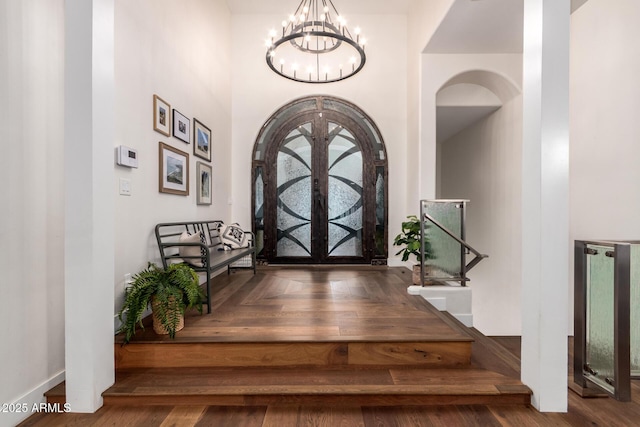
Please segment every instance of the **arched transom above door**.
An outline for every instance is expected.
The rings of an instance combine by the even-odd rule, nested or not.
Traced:
[[[254,147],[253,156],[253,230],[256,234],[258,257],[270,263],[385,263],[387,256],[387,158],[384,143],[375,124],[361,109],[346,101],[334,97],[314,96],[296,100],[278,110],[263,126]]]

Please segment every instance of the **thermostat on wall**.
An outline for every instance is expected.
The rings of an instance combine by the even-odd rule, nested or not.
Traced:
[[[128,147],[120,145],[117,149],[117,164],[123,166],[133,168],[138,168],[138,155],[137,150],[132,149]]]

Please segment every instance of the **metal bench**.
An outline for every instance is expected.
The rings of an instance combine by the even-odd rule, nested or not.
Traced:
[[[226,266],[228,275],[232,268],[252,268],[255,275],[256,267],[255,237],[252,232],[245,231],[249,237],[249,247],[235,249],[225,251],[218,233],[218,227],[224,223],[219,220],[163,223],[157,224],[155,228],[155,233],[163,266],[165,270],[170,264],[183,262],[187,259],[202,260],[204,265],[200,267],[189,264],[196,272],[204,272],[206,276],[206,300],[208,313],[211,313],[211,281],[212,273],[221,268]],[[203,233],[205,237],[206,243],[190,243],[180,242],[180,236],[185,230],[190,234]],[[202,255],[181,256],[179,252],[180,247],[199,247]],[[250,257],[250,265],[240,267],[236,264]]]

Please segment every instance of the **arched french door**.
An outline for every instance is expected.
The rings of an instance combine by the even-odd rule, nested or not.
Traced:
[[[383,142],[375,125],[363,112],[351,104],[337,98],[317,96],[297,100],[279,110],[264,125],[254,148],[253,173],[253,230],[257,237],[258,257],[271,263],[385,263],[387,256],[387,161]]]

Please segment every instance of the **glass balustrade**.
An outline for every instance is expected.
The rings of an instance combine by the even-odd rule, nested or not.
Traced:
[[[640,321],[640,242],[628,241],[575,241],[574,306],[574,380],[580,387],[587,387],[589,382],[619,400],[628,402],[631,398],[631,377],[640,375],[640,338],[638,328],[630,325],[638,325]]]
[[[420,209],[422,221],[421,226],[422,252],[421,281],[424,286],[426,274],[429,281],[443,282],[456,281],[465,286],[468,280],[467,272],[487,256],[478,252],[465,241],[465,215],[467,200],[422,200]],[[468,264],[465,257],[470,254],[476,255]]]

